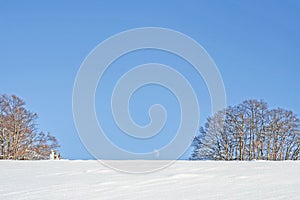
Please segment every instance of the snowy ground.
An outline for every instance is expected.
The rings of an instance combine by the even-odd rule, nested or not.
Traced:
[[[122,200],[133,199],[141,200],[148,199],[154,200],[165,199],[175,200],[180,199],[268,199],[300,200],[300,162],[287,161],[283,162],[245,162],[179,161],[164,170],[148,174],[129,174],[117,172],[106,167],[95,161],[72,161],[62,160],[60,161],[0,161],[0,200],[10,199],[14,200],[19,199],[114,199]],[[122,161],[126,165],[140,165],[140,161]],[[145,164],[158,161],[144,161]]]

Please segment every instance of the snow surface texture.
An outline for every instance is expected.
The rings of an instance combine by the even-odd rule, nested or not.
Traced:
[[[125,200],[130,199],[145,200],[151,200],[168,199],[172,200],[183,199],[250,199],[280,199],[289,200],[293,199],[300,200],[300,161],[270,162],[225,162],[203,161],[178,161],[169,167],[153,173],[143,174],[129,174],[118,172],[104,166],[97,161],[74,161],[62,160],[60,161],[0,161],[0,200],[13,199],[99,199],[103,200],[108,199]],[[124,165],[133,165],[138,166],[142,164],[146,165],[156,161],[111,161],[114,162],[124,162]]]

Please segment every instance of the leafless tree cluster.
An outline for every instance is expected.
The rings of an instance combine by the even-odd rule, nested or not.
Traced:
[[[48,159],[52,149],[55,149],[59,147],[57,139],[49,133],[38,132],[36,122],[38,115],[29,111],[25,107],[25,102],[21,99],[14,95],[10,96],[6,95],[2,95],[0,98],[0,159]]]
[[[299,130],[300,126],[300,121],[292,112],[280,108],[274,109],[268,109],[267,105],[264,101],[248,100],[238,105],[216,113],[213,117],[209,117],[204,127],[200,128],[200,135],[195,138],[193,143],[194,149],[191,159],[233,160],[299,160],[300,150],[300,134]]]

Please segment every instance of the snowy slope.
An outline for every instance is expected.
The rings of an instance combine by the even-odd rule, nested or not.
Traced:
[[[0,161],[0,200],[13,199],[102,199],[118,199],[122,200],[127,199],[155,199],[238,199],[280,199],[289,200],[293,199],[300,200],[300,162],[287,161],[283,162],[227,162],[201,161],[179,161],[164,170],[148,174],[129,174],[117,172],[106,167],[96,161],[72,161],[63,160],[59,161]],[[141,161],[122,161],[125,165],[129,164],[139,166]],[[142,161],[146,164],[158,161]]]

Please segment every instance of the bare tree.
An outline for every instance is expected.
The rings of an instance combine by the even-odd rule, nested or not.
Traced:
[[[217,113],[213,116],[208,118],[205,126],[200,129],[200,135],[195,138],[193,143],[194,151],[191,156],[192,159],[234,160],[251,160],[255,159],[266,160],[298,160],[300,152],[300,121],[293,112],[279,108],[275,109],[268,109],[267,105],[264,101],[248,100],[236,106],[231,107]]]
[[[36,122],[38,115],[29,111],[25,107],[25,102],[20,98],[15,95],[10,96],[6,95],[2,95],[0,98],[0,125],[1,135],[0,139],[1,147],[1,159],[48,159],[51,149],[55,149],[59,147],[58,143],[56,138],[49,133],[38,132]]]

